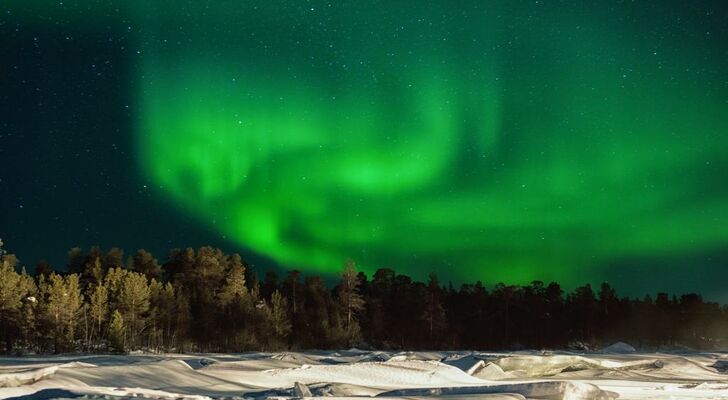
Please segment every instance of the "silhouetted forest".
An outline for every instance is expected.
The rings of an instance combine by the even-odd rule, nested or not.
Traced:
[[[663,293],[638,299],[622,297],[606,282],[595,289],[586,284],[566,294],[558,283],[533,282],[525,286],[497,284],[488,288],[481,282],[459,286],[444,285],[432,274],[426,283],[415,281],[390,269],[379,269],[370,277],[358,271],[352,261],[345,262],[337,285],[329,288],[321,277],[303,274],[295,269],[282,276],[268,270],[260,280],[236,253],[231,255],[212,247],[173,249],[161,265],[151,253],[141,249],[127,258],[117,247],[105,252],[95,246],[86,252],[78,248],[71,249],[63,271],[54,271],[46,261],[38,264],[33,277],[18,269],[17,257],[4,252],[0,241],[0,348],[8,353],[51,352],[122,352],[140,349],[150,351],[214,351],[227,352],[360,347],[398,349],[439,349],[592,348],[622,340],[642,348],[719,348],[728,338],[728,309],[692,293],[673,297]]]

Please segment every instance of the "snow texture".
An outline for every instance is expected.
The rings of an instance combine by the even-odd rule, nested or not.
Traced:
[[[469,352],[367,352],[354,349],[336,352],[157,355],[100,356],[90,355],[13,358],[0,358],[0,398],[42,399],[83,397],[92,399],[137,397],[175,399],[241,398],[259,399],[270,398],[284,399],[320,397],[358,399],[375,397],[379,399],[499,399],[607,400],[613,399],[728,399],[728,357],[719,353],[665,353],[643,354],[632,352],[621,343],[596,353],[541,352],[493,353]]]

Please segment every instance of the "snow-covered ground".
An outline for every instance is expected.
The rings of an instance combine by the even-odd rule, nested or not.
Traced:
[[[728,354],[712,353],[673,354],[657,353],[648,354],[622,353],[618,346],[613,352],[581,354],[562,352],[545,353],[539,352],[494,353],[474,352],[417,352],[397,353],[352,350],[333,352],[107,356],[89,355],[13,358],[0,358],[0,398],[18,397],[36,399],[85,397],[90,398],[139,397],[168,398],[287,398],[316,397],[359,398],[364,397],[422,399],[621,399],[728,399]]]

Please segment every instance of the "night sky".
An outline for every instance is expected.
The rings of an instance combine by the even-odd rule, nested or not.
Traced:
[[[421,279],[434,270],[443,280],[521,283],[556,280],[566,286],[608,280],[624,294],[699,291],[711,299],[728,301],[728,79],[728,3],[721,1],[195,1],[17,1],[0,4],[0,238],[28,267],[45,258],[61,269],[71,246],[147,248],[163,261],[169,248],[208,245],[240,252],[258,268],[300,268],[310,273],[333,274],[351,257],[366,273],[385,266]]]

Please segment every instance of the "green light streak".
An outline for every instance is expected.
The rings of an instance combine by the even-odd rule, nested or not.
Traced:
[[[566,284],[591,279],[596,268],[610,260],[632,255],[654,255],[727,245],[728,241],[728,192],[724,175],[728,150],[727,85],[713,86],[726,63],[713,44],[683,37],[657,51],[651,34],[634,35],[631,25],[615,29],[594,7],[587,22],[568,7],[543,9],[540,17],[528,20],[532,8],[508,3],[495,7],[467,1],[467,12],[443,4],[414,10],[403,4],[364,5],[360,3],[238,7],[224,1],[207,15],[198,5],[172,11],[155,6],[138,6],[147,30],[139,89],[141,115],[137,143],[144,172],[175,202],[234,241],[287,265],[307,266],[316,271],[336,271],[349,256],[370,270],[387,265],[420,277],[433,269],[449,277],[523,282],[535,279],[556,279]],[[621,10],[641,24],[637,11]],[[667,28],[654,27],[663,35],[675,34]],[[552,21],[562,21],[554,32]]]

